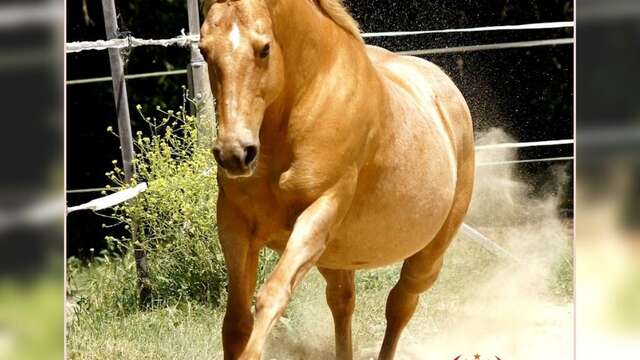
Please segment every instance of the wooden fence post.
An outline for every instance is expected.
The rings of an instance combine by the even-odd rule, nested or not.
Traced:
[[[127,92],[120,49],[108,49],[118,124],[118,129],[125,180],[128,181],[133,177],[134,173],[133,161],[135,156],[134,151]],[[132,240],[134,244],[134,254],[138,279],[139,303],[142,308],[146,307],[150,303],[151,297],[151,293],[148,283],[148,270],[147,265],[146,252],[144,248],[136,239],[137,227],[134,220],[131,228]],[[107,40],[118,38],[119,34],[117,22],[117,15],[114,0],[102,0],[103,13]]]
[[[197,117],[197,125],[200,146],[212,146],[213,139],[215,135],[215,114],[213,98],[211,91],[207,64],[200,52],[197,43],[193,42],[190,46],[190,53],[191,59],[188,67],[189,97],[194,101],[191,104],[191,113]],[[189,34],[199,36],[200,32],[199,5],[198,0],[188,0],[188,5]]]

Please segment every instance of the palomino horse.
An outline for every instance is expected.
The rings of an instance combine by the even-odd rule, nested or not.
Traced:
[[[443,255],[461,223],[470,202],[474,173],[473,131],[469,110],[459,90],[439,68],[429,62],[416,58],[395,55],[381,48],[365,46],[357,25],[339,0],[251,0],[219,1],[209,0],[204,4],[205,16],[200,47],[208,63],[218,111],[219,132],[213,152],[220,167],[218,213],[219,236],[229,273],[228,305],[222,331],[225,359],[260,359],[269,332],[283,312],[295,288],[314,265],[327,280],[326,297],[334,319],[337,359],[352,359],[351,318],[355,306],[354,271],[404,261],[399,280],[388,296],[386,312],[387,326],[379,359],[393,359],[401,332],[411,318],[421,294],[433,285],[443,264]],[[258,292],[254,319],[251,308],[256,279],[259,250],[266,245],[282,254],[272,274]]]

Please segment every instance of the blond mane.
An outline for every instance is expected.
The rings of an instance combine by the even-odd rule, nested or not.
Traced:
[[[355,21],[349,12],[345,7],[342,0],[311,0],[323,11],[338,25],[350,33],[357,39],[362,42],[363,42],[360,32],[359,24]],[[210,7],[218,0],[201,0],[201,11],[205,17]]]
[[[345,7],[342,0],[313,0],[335,23],[349,32],[358,40],[363,41],[360,32],[359,24],[355,21],[349,12]]]

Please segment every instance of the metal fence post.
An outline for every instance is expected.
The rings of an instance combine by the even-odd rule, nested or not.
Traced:
[[[134,151],[129,111],[127,91],[124,75],[123,63],[119,49],[108,49],[118,124],[118,129],[125,176],[125,180],[129,181],[134,175],[133,161],[135,156]],[[134,254],[138,279],[138,285],[140,306],[144,307],[149,304],[151,297],[151,293],[148,283],[148,272],[146,254],[144,247],[137,241],[136,237],[137,227],[134,220],[131,226],[132,240],[134,244]],[[117,22],[117,15],[114,0],[102,0],[103,15],[105,24],[106,36],[108,40],[118,38],[119,34]]]
[[[215,113],[212,93],[211,91],[207,64],[200,52],[196,42],[192,42],[190,46],[190,53],[191,59],[188,68],[189,96],[193,101],[191,104],[191,113],[197,116],[197,124],[199,140],[200,144],[204,146],[211,146],[215,132]],[[188,0],[188,9],[189,31],[190,35],[200,35],[199,3],[198,0]]]

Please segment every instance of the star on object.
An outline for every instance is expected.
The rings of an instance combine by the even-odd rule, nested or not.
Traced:
[[[480,356],[481,357],[479,354],[475,354],[474,357],[475,360],[480,360]]]

